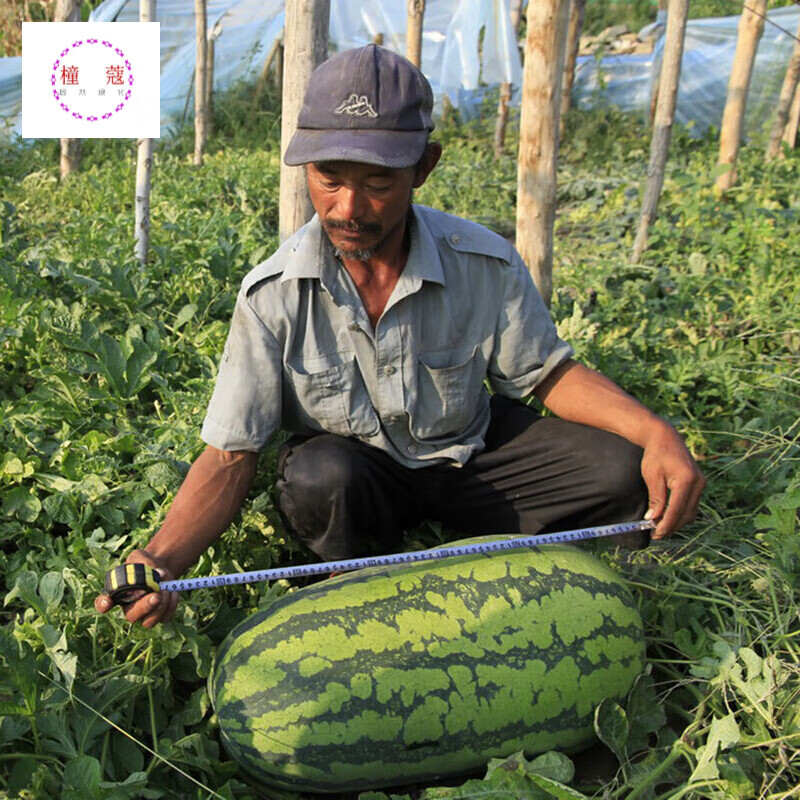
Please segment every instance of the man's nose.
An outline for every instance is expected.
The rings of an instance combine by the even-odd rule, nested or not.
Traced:
[[[348,187],[342,187],[339,192],[337,199],[338,215],[345,220],[361,220],[364,210],[364,201],[363,194],[358,188]]]

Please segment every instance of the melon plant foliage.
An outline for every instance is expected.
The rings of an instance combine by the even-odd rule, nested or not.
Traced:
[[[247,91],[220,99],[209,155],[201,169],[191,168],[191,132],[158,143],[154,175],[151,257],[143,268],[132,260],[134,157],[132,142],[86,141],[82,171],[58,181],[57,141],[0,150],[0,564],[3,600],[0,634],[0,798],[257,798],[223,748],[206,687],[215,649],[235,624],[294,588],[280,583],[193,593],[172,623],[154,632],[131,628],[115,613],[99,619],[91,605],[107,569],[156,530],[191,460],[202,448],[199,431],[241,276],[277,245],[278,121],[269,97],[254,111]],[[398,788],[396,796],[420,798],[712,798],[716,800],[791,797],[800,782],[800,720],[797,586],[800,574],[798,446],[800,397],[800,155],[764,165],[758,141],[741,151],[739,184],[724,200],[713,196],[716,142],[676,132],[658,220],[641,266],[628,263],[649,146],[647,131],[636,121],[609,110],[572,115],[565,134],[560,168],[553,314],[584,361],[598,367],[679,427],[710,480],[698,520],[669,542],[636,554],[601,554],[629,583],[645,622],[650,667],[624,699],[599,704],[593,722],[601,744],[588,754],[509,755],[461,782]],[[445,158],[417,199],[510,233],[514,225],[515,159],[492,162],[492,114],[485,121],[440,129]],[[252,497],[228,533],[197,564],[198,575],[299,562],[306,557],[286,540],[274,509],[274,448],[263,453]],[[434,545],[457,534],[429,524],[409,533],[409,549]],[[387,795],[365,791],[363,800],[380,800]],[[298,797],[275,789],[269,797]]]

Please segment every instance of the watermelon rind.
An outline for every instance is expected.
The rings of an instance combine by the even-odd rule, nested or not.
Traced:
[[[225,747],[247,775],[258,783],[309,792],[357,791],[446,778],[481,769],[488,760],[522,750],[529,755],[555,749],[571,752],[593,743],[593,712],[602,699],[623,699],[645,666],[644,635],[636,603],[618,574],[590,554],[567,545],[550,546],[359,570],[317,583],[284,596],[267,609],[255,613],[233,630],[218,650],[209,690]]]

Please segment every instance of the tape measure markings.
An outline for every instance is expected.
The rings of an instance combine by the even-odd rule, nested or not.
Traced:
[[[362,568],[420,562],[457,556],[488,553],[556,543],[580,541],[623,533],[654,529],[656,524],[648,519],[633,522],[579,529],[503,540],[499,540],[404,553],[342,560],[212,576],[161,582],[159,589],[165,591],[186,591],[199,588],[211,588],[330,573],[350,571]]]

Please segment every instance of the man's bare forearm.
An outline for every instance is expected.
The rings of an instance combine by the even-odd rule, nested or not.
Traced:
[[[244,451],[226,452],[209,446],[195,461],[176,495],[162,526],[146,547],[146,551],[157,561],[166,565],[176,578],[196,562],[200,556],[228,527],[243,504],[254,477],[258,454]]]
[[[615,433],[644,448],[656,428],[669,427],[667,423],[604,376],[574,361],[568,361],[552,372],[534,392],[548,409],[564,420],[588,425]]]
[[[703,476],[680,436],[674,428],[602,375],[576,362],[568,361],[548,376],[534,392],[548,409],[565,420],[598,428],[620,435],[643,449],[641,473],[648,490],[650,516],[658,522],[654,538],[663,538],[694,519],[705,483]]]

